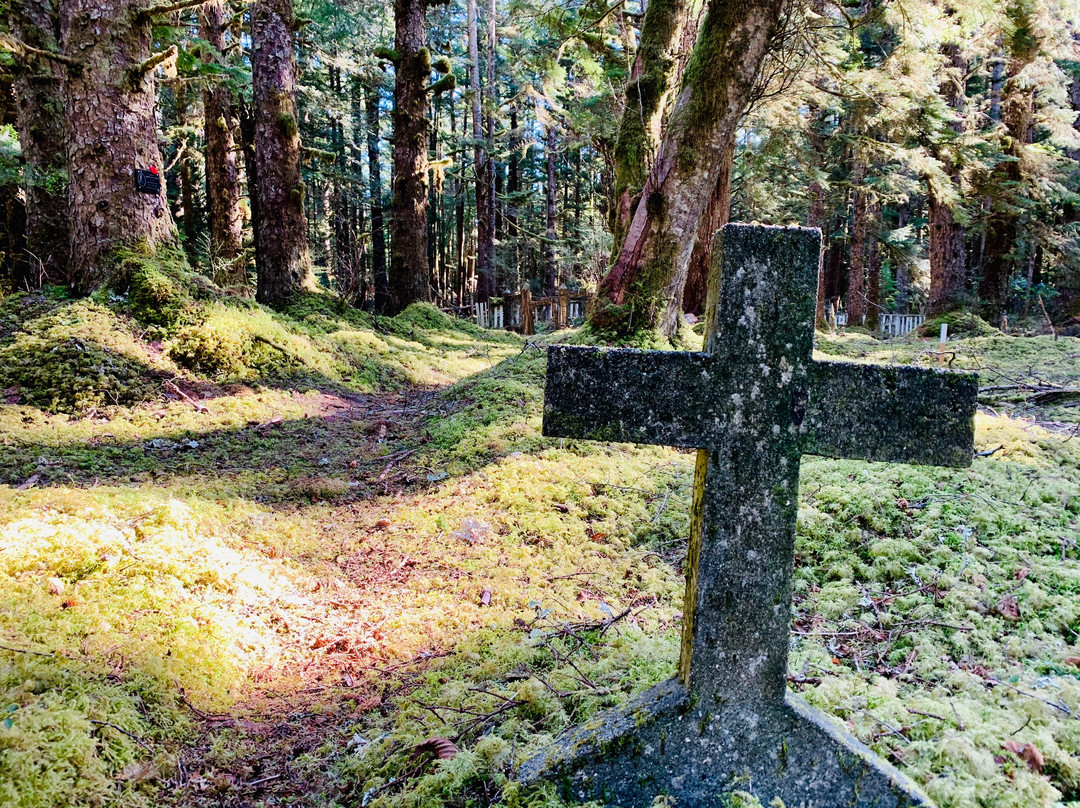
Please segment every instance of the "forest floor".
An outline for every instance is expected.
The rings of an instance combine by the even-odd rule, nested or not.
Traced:
[[[72,301],[55,292],[9,297],[0,307],[0,630],[0,806],[145,805],[562,806],[551,786],[520,790],[512,780],[514,765],[563,729],[673,674],[678,646],[693,456],[677,450],[545,440],[539,432],[547,341],[589,339],[571,331],[529,339],[479,329],[423,307],[378,320],[313,297],[282,315],[224,298],[184,303],[172,322],[147,322],[132,300]],[[977,458],[969,470],[803,459],[791,668],[792,688],[915,778],[942,807],[1080,805],[1080,400],[1046,392],[1080,386],[1080,340],[1006,336],[982,327],[951,343],[953,367],[978,369],[987,392],[977,422]],[[851,333],[819,336],[820,352],[859,361],[931,363],[936,341],[914,336],[888,343]]]

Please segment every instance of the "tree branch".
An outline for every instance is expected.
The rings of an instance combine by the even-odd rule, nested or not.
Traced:
[[[139,15],[150,16],[154,16],[173,13],[183,11],[203,5],[210,0],[179,0],[177,2],[151,6],[139,10]]]
[[[132,83],[136,83],[163,63],[170,59],[176,58],[178,51],[178,47],[174,44],[164,51],[155,54],[145,60],[140,64],[130,69],[129,73],[129,77]]]
[[[43,58],[73,68],[81,67],[81,62],[57,52],[34,47],[20,40],[9,34],[0,34],[0,47],[20,55],[31,55]]]

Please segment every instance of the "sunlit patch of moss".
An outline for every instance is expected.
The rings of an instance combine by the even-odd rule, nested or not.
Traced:
[[[0,792],[8,805],[55,806],[75,804],[150,805],[151,783],[173,767],[168,744],[183,737],[190,724],[180,694],[202,709],[226,707],[249,690],[250,669],[268,666],[282,652],[269,608],[307,585],[285,562],[231,546],[232,535],[217,519],[229,512],[198,502],[201,513],[160,491],[86,492],[53,490],[19,493],[0,487],[0,660],[0,699],[7,710],[0,720]]]
[[[796,627],[807,627],[793,653],[792,668],[823,683],[804,692],[809,701],[836,718],[921,783],[940,806],[1051,806],[1076,797],[1075,774],[1080,768],[1080,727],[1072,716],[1039,700],[1055,701],[1075,713],[1080,704],[1078,673],[1064,661],[1077,655],[1080,619],[1079,507],[1073,504],[1080,493],[1080,448],[1065,436],[1008,417],[980,415],[977,422],[977,450],[1005,447],[962,471],[806,459],[803,463],[804,500],[800,508],[796,579]],[[1038,773],[1002,746],[1009,739],[1035,744],[1049,763]]]
[[[343,712],[324,744],[288,761],[288,774],[329,772],[326,789],[302,798],[388,806],[563,806],[551,786],[522,789],[511,782],[512,765],[559,733],[672,673],[676,658],[693,457],[673,450],[544,440],[539,434],[545,356],[515,335],[484,331],[423,308],[399,319],[375,318],[311,294],[280,315],[231,300],[210,311],[281,346],[293,364],[254,366],[245,352],[235,372],[259,377],[236,387],[214,386],[203,414],[184,401],[109,410],[109,420],[60,418],[27,406],[0,407],[0,455],[15,482],[35,474],[56,488],[7,496],[0,524],[44,520],[73,552],[48,551],[42,566],[18,566],[0,624],[8,645],[19,639],[46,652],[65,643],[78,652],[67,659],[15,657],[17,662],[75,671],[100,702],[120,687],[110,721],[158,745],[170,723],[123,712],[155,692],[165,716],[179,716],[170,670],[191,695],[225,704],[248,691],[304,691],[317,670],[310,713]],[[822,684],[804,687],[805,696],[915,777],[944,806],[1046,807],[1076,798],[1080,756],[1074,721],[1038,697],[1079,712],[1080,560],[1080,441],[1001,411],[977,418],[977,451],[987,453],[969,470],[952,470],[805,459],[798,534],[793,672]],[[407,465],[411,482],[337,498],[356,458],[377,476],[399,443],[363,444],[376,420],[337,423],[318,408],[320,394],[263,387],[274,372],[288,385],[372,389],[458,380],[441,396],[418,395],[427,430],[390,474]],[[990,337],[956,342],[957,361],[1010,374],[1035,370],[1070,385],[1078,381],[1072,343]],[[891,343],[849,335],[821,338],[822,346],[853,359],[910,361],[934,344],[914,338]],[[213,743],[220,771],[238,771],[268,750],[223,731]],[[409,750],[427,737],[455,737],[463,752],[453,761],[415,763]],[[1007,738],[1036,744],[1046,759],[1041,776],[1001,745]],[[272,592],[238,582],[227,559],[273,578]],[[79,603],[61,610],[41,582],[58,574]],[[583,623],[584,646],[559,633],[565,623]],[[144,750],[116,732],[108,738],[142,761]],[[172,575],[188,594],[161,605]],[[182,520],[166,508],[170,495],[192,509]],[[361,693],[381,703],[379,710],[348,707]],[[75,491],[99,474],[116,488]],[[487,723],[470,724],[508,700],[516,702]],[[198,636],[187,633],[186,616],[208,621]],[[629,607],[631,612],[606,632],[596,626]],[[46,737],[39,757],[66,755]],[[31,554],[37,532],[12,542]],[[123,561],[95,567],[117,545]],[[111,783],[120,763],[93,770]],[[53,696],[40,709],[69,709]]]

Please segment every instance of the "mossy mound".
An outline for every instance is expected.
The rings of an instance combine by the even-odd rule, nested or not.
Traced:
[[[119,252],[110,288],[127,294],[127,311],[140,323],[161,327],[169,334],[185,323],[201,322],[204,318],[203,303],[221,296],[221,290],[207,278],[191,271],[183,254],[177,250],[162,248],[152,253],[145,250],[127,250]]]
[[[137,338],[131,323],[108,308],[90,300],[56,301],[35,294],[12,296],[3,305],[4,319],[13,324],[9,335],[0,339],[0,386],[8,403],[22,403],[55,412],[76,412],[112,405],[132,405],[156,396],[160,387],[160,372],[176,369],[154,352],[153,347]]]
[[[416,304],[394,318],[378,317],[345,305],[325,293],[303,294],[279,313],[223,291],[187,268],[182,256],[165,250],[152,256],[136,251],[120,253],[112,290],[104,290],[91,299],[72,301],[61,288],[10,296],[0,306],[0,389],[7,404],[28,404],[52,412],[82,412],[108,405],[135,405],[159,396],[162,377],[186,376],[189,382],[244,382],[289,387],[339,388],[373,392],[450,383],[483,369],[517,349],[521,338],[508,332],[483,330],[471,322],[453,319],[429,304]]]
[[[959,311],[951,311],[929,319],[917,330],[920,336],[934,338],[939,336],[942,324],[948,324],[948,334],[950,338],[960,338],[983,337],[1001,335],[1002,332],[974,313]]]

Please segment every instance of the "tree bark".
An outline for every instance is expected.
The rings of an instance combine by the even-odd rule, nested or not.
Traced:
[[[65,0],[60,7],[62,51],[70,58],[79,60],[80,68],[67,67],[61,87],[65,125],[71,246],[70,280],[77,292],[88,293],[102,286],[110,277],[113,253],[119,248],[141,245],[150,250],[176,239],[176,229],[163,194],[140,193],[135,187],[135,168],[163,170],[156,115],[156,93],[151,48],[153,43],[151,18],[138,12],[139,0]]]
[[[258,197],[262,215],[258,216],[257,299],[266,305],[281,306],[302,290],[314,288],[306,231],[304,204],[305,190],[300,170],[300,143],[295,93],[296,70],[293,58],[293,12],[291,0],[258,0],[252,8],[252,78],[255,113],[255,152],[257,167]]]
[[[225,276],[230,283],[243,283],[247,277],[240,259],[243,239],[243,221],[240,203],[241,197],[240,173],[237,158],[237,123],[232,110],[232,93],[223,80],[203,90],[205,124],[206,180],[210,243],[210,248],[213,258],[226,264],[227,270]],[[224,55],[227,45],[226,34],[229,18],[222,0],[211,0],[200,9],[200,36],[215,49],[214,60],[222,67],[225,63]]]
[[[931,313],[940,313],[960,303],[966,289],[966,236],[964,227],[956,218],[949,199],[934,182],[928,187],[930,280],[929,309]],[[949,42],[944,49],[949,58],[945,80],[941,84],[939,90],[954,113],[949,129],[957,136],[963,133],[964,125],[963,113],[966,103],[966,85],[964,78],[968,65],[958,44]],[[960,185],[961,161],[946,148],[938,157],[944,161],[951,181],[956,188]]]
[[[547,126],[545,150],[546,176],[546,224],[544,250],[544,275],[542,292],[547,295],[554,294],[558,279],[557,252],[557,174],[556,170],[557,144],[557,137],[555,125],[549,122]]]
[[[376,81],[367,81],[364,87],[369,188],[369,205],[371,225],[372,263],[374,290],[374,310],[382,315],[388,309],[389,296],[383,202],[383,185],[381,173],[380,139],[380,94]]]
[[[600,296],[590,320],[599,328],[625,333],[658,326],[666,336],[676,333],[679,318],[660,315],[674,310],[668,306],[670,291],[684,286],[700,217],[715,187],[724,155],[731,146],[739,120],[749,101],[770,40],[780,25],[782,0],[750,0],[738,4],[710,0],[695,48],[685,72],[682,89],[669,118],[657,156],[633,216],[617,261],[601,284]]]
[[[722,161],[716,183],[707,206],[701,216],[685,285],[682,290],[668,289],[669,307],[677,310],[665,312],[665,319],[678,318],[683,311],[700,316],[704,315],[713,237],[731,218],[732,178],[734,163],[734,142],[732,142]]]
[[[616,257],[623,242],[635,207],[645,186],[660,138],[662,118],[677,81],[680,34],[685,27],[688,15],[688,3],[684,0],[653,0],[645,11],[637,50],[625,90],[625,103],[613,153],[614,201],[609,218]]]
[[[881,278],[882,258],[877,235],[881,229],[881,202],[875,199],[868,207],[868,225],[873,224],[873,233],[868,237],[866,246],[867,288],[867,307],[865,324],[867,328],[874,332],[878,330],[882,308],[881,301]]]
[[[477,0],[468,0],[467,6],[468,22],[468,46],[470,62],[470,88],[472,92],[472,133],[474,142],[475,198],[477,237],[477,299],[484,302],[494,290],[494,245],[492,191],[493,186],[490,159],[484,144],[485,140],[483,121],[483,89],[481,85],[480,71],[477,12]]]
[[[826,324],[826,300],[828,293],[825,272],[826,265],[825,254],[829,245],[825,224],[826,212],[826,195],[824,185],[815,178],[808,184],[808,198],[807,227],[820,229],[823,233],[822,246],[822,259],[819,265],[815,315],[816,327],[823,328]],[[809,140],[816,169],[822,169],[825,161],[825,139],[820,128],[823,122],[821,109],[811,105]],[[820,13],[820,4],[815,3],[815,11]]]
[[[848,287],[846,299],[846,307],[849,326],[862,326],[867,312],[867,300],[865,287],[867,254],[866,249],[868,202],[866,193],[863,187],[866,174],[866,166],[861,156],[855,156],[851,177],[853,192],[852,222],[849,255]]]
[[[428,133],[426,85],[431,73],[430,54],[425,46],[426,32],[426,0],[395,0],[395,75],[393,125],[393,158],[394,164],[392,206],[388,314],[397,314],[413,302],[429,301],[429,289],[427,273]]]
[[[507,183],[508,197],[505,216],[507,236],[511,243],[510,254],[511,273],[519,273],[520,269],[519,219],[520,215],[519,204],[519,194],[521,190],[520,154],[521,134],[518,127],[517,106],[512,106],[510,110],[510,119],[508,179]],[[517,277],[514,281],[517,289]]]
[[[998,197],[991,200],[990,215],[986,225],[986,240],[979,291],[985,313],[990,321],[999,322],[1004,315],[1009,296],[1009,279],[1024,257],[1017,254],[1019,231],[1017,217],[1009,198],[1021,188],[1023,179],[1021,163],[1025,147],[1031,140],[1034,115],[1034,89],[1028,82],[1018,79],[1021,72],[1037,56],[1038,46],[1030,43],[1023,32],[1019,32],[1010,46],[1012,52],[1008,67],[1008,75],[999,94],[1001,100],[998,109],[1005,131],[1003,152],[1014,160],[1005,161],[996,168],[992,180],[998,191]]]
[[[68,208],[67,169],[64,156],[64,115],[58,66],[43,58],[29,54],[14,67],[14,83],[17,105],[17,126],[24,165],[23,189],[25,195],[26,247],[21,256],[11,256],[20,270],[14,280],[19,287],[36,287],[44,279],[63,283],[66,279],[70,246]],[[34,47],[49,51],[59,51],[59,16],[52,0],[25,0],[12,6],[11,27],[20,40]]]

